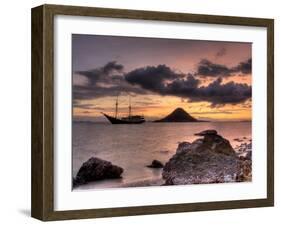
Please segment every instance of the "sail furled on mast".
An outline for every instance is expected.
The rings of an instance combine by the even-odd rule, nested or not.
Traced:
[[[130,119],[131,117],[131,96],[129,94],[129,115],[128,115]]]
[[[115,111],[115,118],[117,118],[118,114],[118,94],[116,98]]]

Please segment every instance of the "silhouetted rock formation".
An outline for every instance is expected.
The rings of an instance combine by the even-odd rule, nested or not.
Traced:
[[[206,130],[195,135],[203,136],[203,138],[198,139],[191,143],[187,142],[183,142],[179,144],[176,153],[164,166],[162,175],[166,185],[200,184],[209,183],[215,183],[249,181],[251,180],[251,160],[245,158],[245,159],[241,160],[232,147],[228,140],[217,134],[217,131],[213,130]]]
[[[152,168],[163,168],[164,165],[158,160],[153,160],[151,164],[149,165],[147,165],[147,167]]]
[[[107,179],[120,178],[122,173],[123,173],[123,168],[120,167],[112,164],[111,162],[103,160],[98,158],[92,157],[87,161],[83,163],[76,176],[77,177],[73,179],[73,186],[76,186],[84,184],[89,182],[98,180]]]
[[[154,121],[157,122],[198,122],[200,121],[196,119],[189,114],[183,109],[182,108],[178,108],[174,110],[174,111],[164,118],[159,120]]]

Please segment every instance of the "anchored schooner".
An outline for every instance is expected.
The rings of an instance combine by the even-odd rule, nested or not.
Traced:
[[[127,117],[124,117],[118,118],[118,95],[116,99],[115,110],[115,117],[110,116],[104,113],[101,113],[113,124],[140,124],[145,122],[144,116],[136,115],[132,115],[131,112],[131,100],[129,96],[129,112]]]

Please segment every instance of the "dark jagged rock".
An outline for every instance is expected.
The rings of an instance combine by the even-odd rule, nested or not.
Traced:
[[[252,162],[252,151],[248,151],[245,157],[246,160],[251,160]]]
[[[173,185],[192,184],[233,182],[238,181],[244,181],[243,175],[245,175],[245,171],[250,170],[252,165],[244,163],[243,164],[236,154],[229,141],[221,136],[214,130],[206,130],[197,134],[204,137],[202,139],[198,139],[191,143],[187,142],[180,143],[175,155],[166,163],[163,169],[162,175],[166,185]]]
[[[239,138],[236,138],[232,140],[239,142],[242,142],[243,140]]]
[[[178,144],[178,149],[177,147],[176,153],[184,152],[184,151],[188,150],[189,146],[190,148],[191,143],[187,142],[182,142]]]
[[[194,135],[199,136],[213,135],[217,135],[217,131],[215,130],[206,130],[202,131],[199,133],[194,134]]]
[[[239,182],[250,181],[252,180],[252,161],[247,159],[242,159],[242,161],[240,161],[240,172],[237,177],[237,181]]]
[[[164,118],[159,120],[154,121],[157,122],[198,122],[200,121],[196,119],[189,114],[183,109],[182,108],[178,108],[174,110],[174,111]]]
[[[87,161],[83,163],[78,172],[76,176],[73,180],[73,186],[75,186],[87,183],[93,181],[108,179],[120,178],[122,173],[123,173],[123,168],[120,167],[112,164],[111,162],[97,158],[93,157]]]
[[[229,141],[216,133],[218,132],[214,130],[205,130],[207,131],[202,131],[200,136],[204,136],[202,141],[204,145],[209,147],[212,151],[228,155],[236,155],[236,154]],[[204,134],[206,135],[203,135]]]
[[[147,165],[147,167],[152,168],[163,168],[164,165],[158,160],[153,160],[151,164],[149,165]]]

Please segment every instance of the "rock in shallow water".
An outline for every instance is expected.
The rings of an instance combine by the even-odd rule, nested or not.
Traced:
[[[147,165],[147,167],[152,168],[163,168],[164,165],[158,160],[153,160],[151,164],[149,165]]]
[[[88,161],[84,162],[82,166],[80,168],[76,176],[77,177],[73,179],[73,186],[76,186],[84,184],[93,181],[105,179],[109,179],[120,178],[124,170],[120,167],[112,164],[111,162],[97,158],[93,157],[88,160]]]
[[[191,143],[185,142],[179,144],[176,154],[165,164],[162,175],[166,185],[200,184],[205,183],[217,183],[241,181],[243,180],[243,173],[250,170],[251,166],[247,163],[242,164],[228,140],[217,134],[217,131],[213,130],[209,130],[198,133],[197,135],[205,137],[202,139],[198,139]],[[246,168],[246,170],[242,170],[242,168]]]

